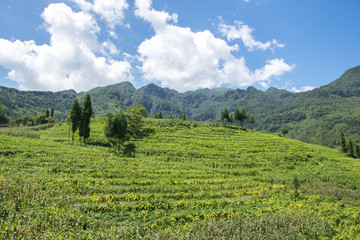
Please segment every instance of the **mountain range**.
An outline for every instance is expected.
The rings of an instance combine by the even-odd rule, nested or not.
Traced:
[[[109,112],[113,112],[120,108],[125,108],[138,103],[143,104],[152,117],[161,110],[163,116],[172,116],[176,118],[183,112],[188,120],[203,121],[219,121],[220,111],[226,108],[232,113],[237,108],[244,107],[248,115],[252,115],[255,119],[254,129],[277,133],[283,127],[288,128],[289,132],[288,136],[306,142],[330,146],[338,146],[341,133],[354,142],[360,144],[359,128],[360,124],[360,65],[348,70],[338,79],[325,86],[301,93],[295,93],[272,87],[264,91],[249,86],[246,90],[225,88],[203,89],[181,93],[168,88],[163,88],[152,83],[137,89],[129,82],[124,82],[104,87],[98,87],[86,92],[77,93],[73,90],[55,92],[33,91],[20,91],[12,88],[0,87],[0,102],[4,105],[7,115],[14,119],[23,115],[33,115],[51,108],[55,108],[55,115],[57,119],[64,119],[69,113],[72,102],[75,97],[82,101],[87,92],[91,97],[95,116],[104,116]]]

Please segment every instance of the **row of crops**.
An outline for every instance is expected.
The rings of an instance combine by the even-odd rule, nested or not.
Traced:
[[[310,238],[343,236],[356,239],[360,233],[360,218],[358,209],[360,202],[360,164],[358,160],[349,158],[334,149],[311,145],[280,137],[235,127],[229,128],[213,124],[180,122],[171,120],[152,120],[145,123],[144,127],[150,129],[151,134],[135,141],[137,148],[136,157],[126,157],[112,153],[105,145],[102,118],[92,122],[90,145],[85,146],[77,142],[68,142],[68,125],[62,124],[37,132],[41,138],[30,138],[25,129],[23,134],[9,134],[12,130],[0,133],[0,202],[3,202],[0,215],[0,233],[1,238],[41,236],[45,238],[155,238],[191,238],[197,234],[206,237],[210,228],[214,236],[224,234],[229,238],[273,237],[290,236]],[[256,229],[268,229],[272,226],[277,226],[272,235]],[[295,178],[299,185],[294,184]]]

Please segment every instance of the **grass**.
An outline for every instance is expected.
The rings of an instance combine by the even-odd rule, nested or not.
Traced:
[[[225,128],[218,124],[185,122],[173,120],[148,120],[143,124],[150,134],[134,141],[137,147],[136,157],[125,157],[112,153],[106,145],[106,140],[103,135],[104,119],[94,119],[92,123],[90,144],[85,146],[77,142],[69,142],[68,125],[64,123],[37,129],[4,129],[0,136],[0,238],[83,239],[155,239],[327,239],[360,239],[360,190],[360,161],[346,156],[337,150],[259,132],[237,128]],[[296,193],[294,183],[296,177],[300,184]],[[34,138],[31,133],[40,136]]]

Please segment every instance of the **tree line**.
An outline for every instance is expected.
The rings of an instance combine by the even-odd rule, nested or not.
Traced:
[[[106,123],[104,129],[104,134],[109,144],[115,152],[122,152],[126,155],[135,153],[136,144],[130,143],[124,144],[132,139],[136,138],[143,135],[142,126],[143,118],[148,117],[148,113],[143,105],[137,104],[127,108],[125,112],[120,108],[115,114],[111,113],[107,113]],[[71,107],[69,118],[71,123],[72,141],[74,141],[75,132],[79,129],[79,139],[85,143],[90,136],[90,120],[94,115],[90,95],[87,93],[81,108],[79,101],[75,98]]]
[[[54,108],[49,109],[51,110],[48,109],[47,108],[45,112],[42,112],[34,116],[26,115],[17,118],[11,121],[11,124],[18,126],[22,125],[25,126],[34,126],[42,124],[51,123],[55,122],[54,121]],[[10,123],[10,119],[6,114],[2,104],[0,102],[0,124],[8,124]]]
[[[220,120],[226,127],[226,124],[230,123],[230,124],[234,123],[240,126],[243,126],[244,121],[248,118],[248,116],[246,112],[244,106],[240,111],[238,108],[234,111],[235,112],[230,114],[228,110],[226,108],[220,112]],[[253,116],[251,114],[249,121],[249,122],[253,127],[253,125],[255,122],[255,120]]]
[[[348,156],[353,157],[360,158],[360,150],[358,145],[354,145],[352,141],[350,140],[347,142],[343,133],[341,133],[341,137],[340,141],[341,147],[341,151],[348,154]]]

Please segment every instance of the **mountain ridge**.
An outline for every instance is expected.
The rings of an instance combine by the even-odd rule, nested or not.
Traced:
[[[161,87],[153,83],[148,84],[137,89],[131,82],[122,82],[102,87],[97,87],[86,92],[77,93],[73,90],[68,90],[56,92],[32,91],[20,91],[12,88],[0,87],[0,101],[5,107],[6,113],[13,119],[25,114],[32,115],[49,108],[55,108],[56,118],[63,119],[68,115],[72,101],[76,96],[81,102],[84,98],[86,93],[90,94],[93,104],[93,108],[96,116],[106,116],[107,112],[112,112],[119,108],[126,108],[136,103],[143,104],[152,117],[160,110],[165,117],[173,116],[177,118],[180,113],[184,113],[189,120],[202,121],[219,121],[219,112],[225,108],[232,112],[237,108],[245,108],[249,116],[253,115],[256,121],[254,128],[271,132],[277,132],[283,127],[287,127],[290,131],[289,136],[307,142],[333,146],[337,144],[336,136],[343,132],[360,144],[360,135],[355,126],[360,118],[356,112],[360,112],[358,105],[360,101],[360,65],[346,71],[336,80],[324,86],[302,93],[295,93],[272,87],[265,91],[259,90],[251,86],[246,89],[233,89],[225,88],[203,89],[181,93],[175,90]],[[320,125],[321,122],[330,122],[328,126]],[[344,125],[345,121],[348,126]]]

